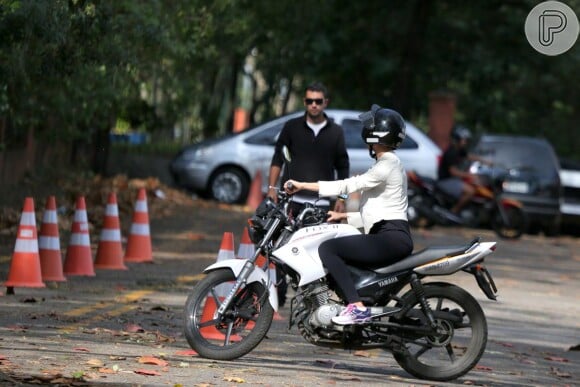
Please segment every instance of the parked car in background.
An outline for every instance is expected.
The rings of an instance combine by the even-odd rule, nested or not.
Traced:
[[[229,134],[219,138],[209,139],[186,147],[180,151],[170,163],[170,171],[176,185],[196,192],[208,198],[227,203],[245,203],[252,180],[258,172],[262,175],[262,192],[267,192],[267,178],[276,140],[283,126],[288,119],[304,114],[300,111],[277,118],[236,134]],[[436,177],[438,163],[441,151],[430,138],[418,128],[407,122],[407,137],[396,152],[407,170],[415,170],[426,176]],[[360,111],[333,109],[325,109],[326,114],[344,128],[346,145],[350,160],[350,174],[355,175],[366,171],[374,161],[370,158],[368,150],[361,137],[362,124],[359,118]]]
[[[560,208],[562,216],[562,226],[566,231],[570,231],[576,234],[580,234],[580,162],[561,158],[560,161],[560,177],[563,190],[563,196]]]
[[[495,135],[483,135],[475,142],[472,152],[488,159],[497,165],[512,169],[514,172],[509,174],[503,184],[504,195],[522,201],[528,220],[528,232],[533,233],[542,231],[547,235],[554,235],[559,232],[561,224],[560,204],[562,199],[562,188],[560,180],[560,168],[559,161],[550,143],[544,139],[521,136]]]

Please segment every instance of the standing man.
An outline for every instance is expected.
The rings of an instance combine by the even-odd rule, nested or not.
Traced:
[[[324,111],[328,104],[328,93],[326,87],[322,84],[317,82],[307,85],[303,101],[306,111],[303,116],[288,120],[281,131],[275,146],[275,151],[271,163],[268,181],[270,187],[276,187],[283,167],[285,166],[283,175],[280,182],[281,186],[289,179],[301,181],[311,181],[344,179],[349,176],[349,161],[345,143],[343,129],[337,124],[327,117]],[[318,192],[306,191],[294,196],[291,210],[295,213],[301,209],[304,203],[317,201],[318,206],[330,206],[330,200],[319,200]],[[285,145],[292,156],[290,165],[286,165],[282,150]],[[344,212],[344,203],[336,200],[334,211]],[[268,195],[276,201],[276,192],[274,188],[270,188]]]
[[[281,131],[275,146],[275,151],[271,163],[268,181],[270,187],[277,187],[283,165],[284,170],[280,183],[281,188],[288,179],[300,181],[329,181],[345,179],[349,177],[349,160],[345,142],[343,129],[329,118],[324,112],[329,100],[327,89],[323,84],[316,82],[306,86],[303,102],[306,110],[303,116],[288,120]],[[337,212],[345,212],[345,206],[344,201],[336,200],[332,208],[330,199],[319,199],[318,192],[305,190],[293,196],[290,208],[293,214],[297,214],[306,202],[316,203],[320,206],[325,206]],[[283,282],[278,284],[278,291],[280,306],[285,305],[286,285],[285,278],[278,277]],[[286,145],[291,157],[291,162],[286,165],[282,150]],[[273,200],[277,199],[275,188],[270,188],[268,194]]]

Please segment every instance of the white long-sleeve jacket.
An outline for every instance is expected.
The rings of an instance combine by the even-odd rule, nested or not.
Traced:
[[[347,212],[347,219],[348,223],[358,228],[363,227],[367,234],[374,224],[382,220],[407,220],[407,176],[400,159],[392,152],[385,152],[368,171],[360,175],[337,181],[319,181],[319,196],[330,196],[342,194],[350,194],[356,192],[362,192],[359,207],[359,212]]]

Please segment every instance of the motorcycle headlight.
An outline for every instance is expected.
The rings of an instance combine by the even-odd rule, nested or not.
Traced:
[[[264,237],[265,233],[264,225],[264,221],[257,216],[253,216],[252,218],[248,220],[248,232],[250,239],[252,243],[256,244]]]
[[[267,197],[260,203],[256,210],[255,214],[259,217],[263,217],[267,215],[272,208],[276,206],[276,205],[270,197]]]

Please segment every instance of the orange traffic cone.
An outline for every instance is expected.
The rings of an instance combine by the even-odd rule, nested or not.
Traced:
[[[148,210],[146,192],[145,188],[141,188],[138,193],[138,196],[135,204],[133,217],[129,235],[124,260],[130,262],[152,262],[152,246],[150,232]]]
[[[94,267],[99,269],[128,270],[123,261],[123,255],[121,238],[120,223],[118,214],[117,195],[113,192],[109,194],[103,225],[101,232]]]
[[[244,227],[240,243],[237,254],[237,258],[244,259],[250,259],[253,257],[255,250],[254,244],[251,241],[247,227]]]
[[[76,206],[69,244],[67,250],[64,265],[64,274],[69,275],[95,276],[90,241],[89,228],[85,200],[84,196],[79,196],[76,202]]]
[[[222,238],[222,240],[216,261],[219,262],[228,259],[235,259],[234,248],[234,237],[232,232],[225,232]],[[217,305],[212,295],[208,294],[202,315],[201,321],[206,322],[214,319],[215,314],[217,310]],[[214,325],[200,328],[201,335],[206,339],[223,340],[225,339],[225,335],[216,329]],[[222,284],[215,289],[217,297],[222,301],[232,287],[227,284]],[[237,335],[232,335],[229,340],[235,341],[239,341],[242,339]]]
[[[246,204],[247,208],[248,206],[254,212],[264,198],[262,191],[262,177],[261,172],[259,169],[256,173],[254,178],[251,184]]]
[[[4,285],[8,288],[7,294],[13,294],[13,287],[44,287],[46,286],[42,281],[41,269],[38,245],[34,204],[33,198],[27,197],[25,199],[13,255],[11,261],[10,269],[7,282]]]
[[[54,196],[49,196],[47,199],[39,236],[38,240],[39,246],[39,251],[42,275],[43,281],[49,281],[64,282],[66,279],[63,274],[63,267],[59,233],[58,218],[56,207],[56,200]]]

